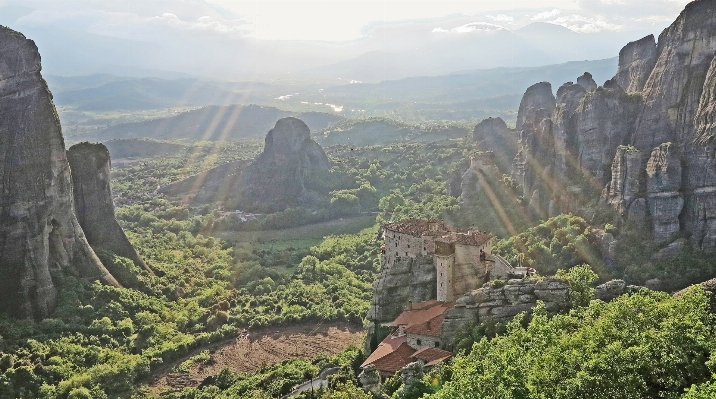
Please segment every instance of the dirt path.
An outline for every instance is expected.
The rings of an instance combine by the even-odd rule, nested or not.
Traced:
[[[149,387],[156,392],[179,389],[188,386],[198,386],[206,377],[218,374],[225,366],[236,372],[252,372],[265,365],[272,365],[289,358],[302,357],[312,358],[322,353],[330,355],[337,353],[352,345],[361,346],[366,332],[360,327],[346,323],[333,323],[331,324],[304,324],[250,331],[247,336],[242,336],[212,347],[198,349],[193,355],[207,349],[211,351],[211,361],[206,364],[193,366],[188,373],[163,373],[149,383]],[[189,356],[174,363],[176,365],[189,358]]]

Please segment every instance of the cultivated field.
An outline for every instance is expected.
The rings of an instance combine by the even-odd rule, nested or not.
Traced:
[[[206,377],[218,374],[223,368],[228,367],[236,372],[252,372],[265,365],[275,364],[289,358],[300,357],[312,358],[322,353],[330,355],[337,353],[351,346],[362,346],[365,332],[362,328],[346,323],[333,323],[329,324],[304,324],[251,331],[246,334],[211,348],[211,360],[203,364],[193,366],[188,373],[170,373],[159,376],[148,385],[159,391],[169,388],[180,388],[186,386],[198,386]],[[191,355],[172,364],[178,364],[192,356]]]

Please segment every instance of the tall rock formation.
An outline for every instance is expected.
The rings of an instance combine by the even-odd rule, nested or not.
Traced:
[[[638,97],[632,97],[626,94],[619,86],[609,88],[600,88],[586,93],[574,113],[574,126],[576,133],[576,154],[582,173],[596,180],[601,188],[609,181],[609,167],[615,155],[618,146],[627,144],[633,132],[637,109],[640,105]]]
[[[551,118],[556,108],[556,101],[552,91],[551,84],[547,82],[540,82],[528,88],[522,98],[518,112],[516,127],[520,135],[520,149],[513,162],[512,178],[521,188],[525,199],[535,197],[535,191],[538,196],[549,195],[540,183],[547,181],[539,176],[551,176],[552,163],[544,161],[548,159],[554,159],[555,149]]]
[[[604,202],[611,204],[630,225],[650,226],[653,239],[660,243],[668,243],[680,232],[685,233],[696,247],[708,251],[716,251],[716,131],[716,1],[698,0],[687,5],[673,24],[661,33],[657,46],[652,35],[628,44],[620,52],[619,69],[614,79],[593,90],[584,90],[569,82],[558,90],[556,107],[551,115],[546,115],[550,108],[549,95],[536,96],[536,92],[546,92],[545,82],[527,89],[518,116],[518,127],[521,131],[521,150],[514,163],[513,176],[523,187],[524,198],[529,199],[529,209],[538,210],[544,207],[544,188],[547,183],[558,185],[550,188],[552,202],[562,193],[569,193],[572,185],[587,191],[602,188]],[[591,84],[585,75],[577,80],[587,89]],[[580,206],[586,206],[593,198],[587,194]]]
[[[571,168],[576,167],[576,163],[571,155],[576,147],[575,125],[576,121],[574,115],[575,111],[581,102],[587,90],[581,85],[567,82],[558,89],[556,99],[556,106],[552,116],[553,122],[553,134],[555,142],[555,157],[554,162],[555,178],[562,180],[566,179]]]
[[[716,143],[716,55],[711,63],[705,80],[703,92],[699,104],[696,117],[696,144],[713,147]]]
[[[596,89],[598,86],[596,82],[594,80],[590,72],[585,72],[583,75],[577,78],[577,84],[578,84],[583,87],[586,91],[590,91]]]
[[[275,211],[282,210],[288,207],[310,202],[315,196],[307,187],[307,180],[319,178],[330,169],[329,161],[321,146],[311,139],[309,127],[299,119],[292,117],[286,117],[277,121],[274,128],[269,131],[265,139],[265,145],[263,153],[248,167],[243,177],[241,190],[242,206],[250,210],[257,209],[264,211]]]
[[[676,147],[671,143],[664,143],[653,150],[646,166],[647,180],[647,199],[652,222],[654,240],[658,243],[669,242],[680,230],[679,216],[683,208],[684,202],[682,195],[679,191],[682,182],[681,178],[682,170],[680,157],[676,153]]]
[[[100,143],[93,144],[85,142],[71,146],[67,152],[67,156],[71,170],[76,215],[89,243],[94,250],[107,250],[117,255],[131,259],[136,265],[150,271],[129,241],[115,217],[110,185],[110,169],[111,165],[109,152],[105,145]],[[125,281],[120,281],[125,285],[132,285]],[[113,273],[118,278],[122,279],[118,273]]]
[[[518,151],[518,135],[513,129],[509,129],[505,122],[499,117],[490,117],[483,120],[476,125],[473,131],[473,139],[480,144],[481,150],[490,151],[495,155],[495,162],[501,170],[509,170],[511,163]]]
[[[629,43],[620,51],[619,56],[618,71],[615,77],[616,83],[624,90],[628,93],[636,93],[641,92],[646,82],[654,67],[657,57],[657,51],[655,39],[653,35],[649,35],[641,39]]]
[[[0,294],[0,309],[16,317],[41,318],[52,312],[57,300],[57,288],[52,278],[52,272],[65,272],[88,278],[99,279],[108,284],[119,285],[100,262],[89,245],[75,215],[71,177],[59,121],[47,86],[40,74],[40,56],[34,43],[19,33],[0,26]]]

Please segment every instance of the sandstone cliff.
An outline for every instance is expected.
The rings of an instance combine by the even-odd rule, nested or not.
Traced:
[[[390,268],[384,266],[374,284],[374,295],[368,312],[367,319],[377,323],[393,321],[404,309],[406,304],[410,302],[420,302],[436,298],[437,286],[437,273],[432,256],[418,256],[414,258],[407,257],[398,261]]]
[[[696,117],[696,144],[703,145],[713,146],[716,142],[716,55],[711,63],[705,80],[703,93],[699,103],[699,106]]]
[[[242,204],[247,210],[258,209],[265,211],[275,211],[282,210],[287,206],[294,206],[311,201],[315,195],[306,187],[306,183],[309,178],[316,179],[329,170],[330,164],[326,155],[323,150],[310,136],[310,131],[306,124],[299,119],[292,117],[287,117],[277,121],[275,127],[269,131],[266,137],[264,151],[247,169],[243,177],[241,190]]]
[[[107,250],[117,255],[131,259],[136,265],[150,271],[129,241],[115,217],[110,185],[110,155],[108,149],[101,143],[92,144],[85,142],[72,146],[67,152],[67,156],[71,170],[76,215],[79,222],[91,247],[95,250]],[[112,272],[116,277],[121,280],[120,274]],[[127,281],[120,281],[125,285],[132,285]]]
[[[629,43],[620,51],[619,56],[618,72],[615,78],[617,84],[628,93],[636,93],[642,90],[655,65],[657,56],[655,39],[653,35],[649,35],[641,39]]]
[[[497,285],[493,283],[487,283],[481,288],[472,291],[459,298],[453,307],[446,312],[442,326],[441,340],[447,347],[451,347],[456,332],[465,325],[471,322],[482,322],[490,319],[498,321],[508,321],[521,312],[528,312],[537,305],[537,301],[543,301],[548,310],[554,312],[568,308],[569,285],[566,281],[554,278],[546,278],[542,280],[531,280],[511,279],[504,285]]]
[[[72,273],[82,277],[101,280],[108,284],[119,285],[101,263],[89,245],[75,215],[71,177],[59,121],[47,86],[40,74],[40,56],[34,43],[19,33],[0,26],[0,193],[0,309],[14,316],[40,318],[48,315],[56,305],[57,288],[51,276],[55,272]]]
[[[513,177],[522,187],[522,194],[536,218],[560,212],[576,211],[560,205],[567,203],[575,204],[579,211],[594,203],[595,192],[602,190],[604,202],[612,205],[627,222],[649,226],[654,239],[660,243],[667,243],[682,231],[696,247],[708,251],[716,251],[716,159],[714,155],[714,123],[716,112],[716,1],[698,0],[689,4],[672,25],[663,31],[656,45],[652,36],[627,44],[620,53],[619,69],[615,78],[593,90],[583,90],[570,82],[559,89],[553,109],[550,87],[543,82],[527,89],[521,103],[517,127],[520,132],[520,152],[513,163]],[[573,188],[578,187],[584,198],[560,199]],[[586,88],[592,87],[590,81],[584,76],[577,80]]]

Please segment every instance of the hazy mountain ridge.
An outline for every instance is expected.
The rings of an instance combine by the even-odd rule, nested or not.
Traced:
[[[156,139],[223,140],[231,140],[250,137],[261,137],[269,130],[277,120],[287,116],[297,115],[314,129],[324,129],[344,119],[340,116],[324,113],[313,112],[303,113],[295,113],[274,108],[255,105],[235,105],[231,106],[207,106],[196,110],[184,112],[172,117],[118,125],[77,137],[75,139],[103,141],[120,138],[133,138],[144,137]]]

